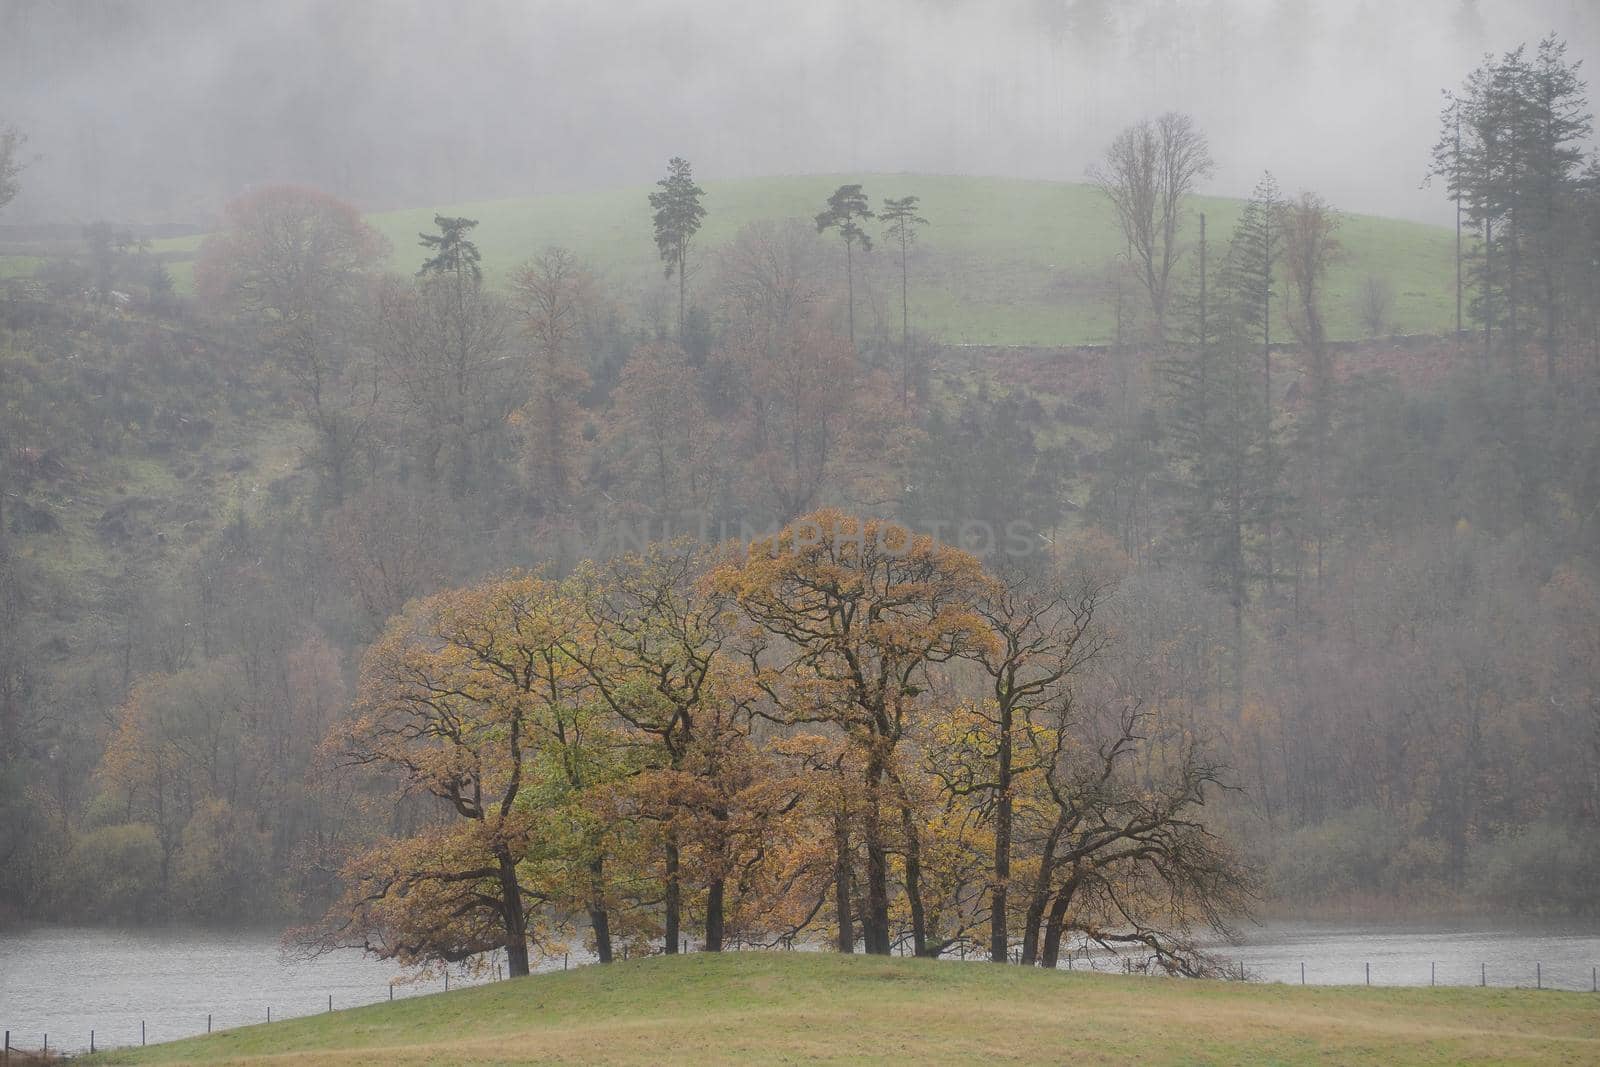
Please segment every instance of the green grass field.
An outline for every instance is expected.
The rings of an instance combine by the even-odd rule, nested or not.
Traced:
[[[796,1062],[1186,1064],[1591,1064],[1600,1062],[1600,1000],[1591,994],[1519,990],[1314,988],[1047,972],[992,965],[774,952],[656,958],[552,974],[277,1023],[93,1058],[92,1063],[502,1064],[523,1063],[792,1063]]]
[[[1108,265],[1123,245],[1105,197],[1090,185],[986,178],[909,175],[829,175],[704,182],[708,215],[698,243],[701,264],[744,225],[759,219],[812,218],[842,181],[860,181],[875,205],[885,197],[916,195],[930,224],[923,232],[914,267],[911,300],[915,324],[947,343],[1041,345],[1089,344],[1109,341],[1115,327],[1105,294]],[[422,260],[416,234],[431,227],[435,212],[479,219],[475,234],[491,281],[552,243],[569,247],[592,263],[623,294],[664,284],[652,237],[647,187],[446,205],[379,214],[370,219],[393,243],[395,269],[411,269]],[[1440,228],[1397,220],[1347,215],[1339,235],[1346,252],[1329,278],[1329,330],[1338,338],[1360,337],[1356,297],[1369,274],[1386,278],[1393,288],[1392,330],[1415,333],[1445,331],[1453,325],[1453,235]],[[891,250],[881,245],[869,256],[869,281],[858,312],[864,322],[899,329],[898,278]],[[1242,204],[1234,199],[1198,198],[1192,208],[1204,212],[1217,258]],[[198,238],[156,242],[158,252],[193,252]],[[690,284],[709,285],[712,272],[701,270]],[[186,284],[189,263],[177,263],[174,273]]]

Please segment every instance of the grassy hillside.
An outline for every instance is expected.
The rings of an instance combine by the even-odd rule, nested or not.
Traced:
[[[918,195],[929,223],[916,254],[911,298],[915,323],[940,340],[955,343],[1043,345],[1103,343],[1115,328],[1104,294],[1107,265],[1123,245],[1105,197],[1089,185],[987,178],[905,175],[825,175],[704,183],[708,215],[700,239],[701,257],[754,219],[812,218],[840,182],[861,181],[875,205],[885,197]],[[434,212],[479,218],[478,240],[490,278],[498,277],[548,244],[567,245],[597,265],[617,288],[629,292],[663,284],[652,236],[646,187],[436,206],[375,215],[371,220],[394,243],[396,268],[407,269],[422,261],[415,235],[431,227]],[[1397,332],[1439,332],[1453,325],[1453,236],[1438,227],[1368,216],[1347,216],[1339,236],[1347,251],[1329,279],[1329,324],[1335,338],[1360,336],[1356,298],[1369,274],[1386,278],[1394,288],[1393,329]],[[890,250],[882,246],[871,254],[863,320],[899,329],[898,280]],[[1237,200],[1200,198],[1192,206],[1208,216],[1208,233],[1220,249],[1242,206]],[[197,239],[157,242],[157,251],[192,252]]]
[[[1592,995],[1508,990],[1304,988],[1058,973],[990,966],[798,953],[743,953],[651,959],[550,975],[262,1026],[94,1058],[94,1063],[252,1063],[277,1058],[315,1064],[506,1063],[1055,1062],[1169,1064],[1343,1064],[1592,1063],[1600,1059],[1600,1012]]]

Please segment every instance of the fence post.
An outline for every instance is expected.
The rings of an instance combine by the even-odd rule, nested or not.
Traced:
[[[212,1014],[208,1012],[207,1021],[207,1032],[208,1034],[212,1032]]]
[[[394,998],[394,984],[391,980],[388,987],[388,998],[391,1003]]]
[[[1592,967],[1592,992],[1600,991],[1600,967]]]
[[[568,969],[569,957],[569,953],[564,952],[563,959],[563,969],[564,971]]]
[[[90,1051],[92,1055],[96,1051],[95,1042],[95,1031],[91,1028],[90,1035]]]
[[[333,999],[331,993],[328,996],[328,1011],[330,1014],[333,1009],[332,1001]]]
[[[1486,987],[1486,963],[1481,963],[1480,966],[1481,970],[1480,981],[1480,986]]]
[[[10,1058],[9,1054],[10,1050],[10,1030],[4,1031],[4,1041],[3,1050],[0,1054],[4,1058],[0,1062],[4,1064],[9,1065]]]
[[[1542,989],[1542,963],[1536,961],[1536,989]]]
[[[1370,961],[1365,963],[1365,976],[1366,974],[1365,984],[1370,987]]]
[[[145,1046],[146,1042],[146,1025],[145,1021],[141,1020],[141,1047]]]
[[[1436,985],[1436,961],[1430,962],[1430,987]]]
[[[271,1021],[271,1008],[268,1004],[266,1014],[268,1023],[272,1022]]]
[[[449,974],[447,969],[444,973],[444,989],[447,993],[449,990]]]
[[[1305,961],[1300,961],[1300,971],[1301,983],[1304,987],[1306,983],[1306,970]]]

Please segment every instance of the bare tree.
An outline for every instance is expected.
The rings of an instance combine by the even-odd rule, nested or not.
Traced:
[[[1393,286],[1388,278],[1376,275],[1367,275],[1360,291],[1358,308],[1364,330],[1368,337],[1378,337],[1389,327],[1393,298]]]
[[[1115,208],[1121,228],[1150,301],[1158,341],[1164,343],[1170,276],[1181,254],[1178,237],[1183,199],[1192,193],[1198,181],[1213,172],[1213,162],[1205,136],[1189,116],[1170,111],[1152,120],[1146,119],[1123,130],[1109,146],[1104,164],[1090,169],[1090,175]]]

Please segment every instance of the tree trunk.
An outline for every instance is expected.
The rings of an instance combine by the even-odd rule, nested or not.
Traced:
[[[990,961],[996,963],[1007,963],[1009,959],[1008,897],[1013,806],[1011,793],[1012,761],[1011,730],[1011,707],[1002,707],[998,759],[996,816],[990,925]]]
[[[612,962],[613,956],[608,914],[603,901],[603,859],[597,858],[590,863],[591,881],[591,897],[587,910],[596,946],[596,951],[599,962],[603,964]]]
[[[889,922],[888,862],[882,834],[881,787],[884,770],[881,757],[875,752],[869,758],[867,774],[867,805],[865,813],[865,843],[867,855],[867,911],[863,921],[863,932],[866,950],[870,954],[888,955],[890,951]]]
[[[680,248],[678,256],[679,298],[679,339],[680,345],[687,353],[686,336],[686,277],[685,272],[686,250]]]
[[[704,950],[708,952],[719,952],[723,949],[725,898],[725,879],[718,877],[711,881],[708,887],[704,939]]]
[[[901,234],[902,300],[903,331],[902,336],[902,409],[908,407],[910,367],[909,326],[907,236],[903,227]]]
[[[681,898],[680,851],[675,830],[668,829],[665,839],[664,951],[668,954],[675,954],[679,952],[681,932]]]
[[[850,875],[851,861],[847,816],[842,811],[835,815],[835,848],[836,854],[834,878],[835,905],[838,930],[837,939],[838,950],[845,954],[853,953],[855,939],[852,918]]]
[[[503,848],[497,850],[502,899],[502,912],[506,933],[507,972],[510,977],[527,976],[530,972],[526,921],[515,864],[507,849]]]
[[[1041,959],[1041,966],[1048,969],[1055,969],[1058,964],[1060,947],[1064,926],[1064,921],[1072,896],[1070,890],[1064,888],[1052,902],[1046,924]]]
[[[848,331],[852,356],[857,352],[856,346],[854,323],[853,272],[852,242],[846,238],[847,262],[847,277]]]
[[[919,958],[928,955],[928,949],[925,912],[920,892],[920,843],[913,814],[908,803],[901,802],[902,829],[905,836],[905,888],[912,922],[913,954]]]
[[[1054,864],[1054,853],[1062,832],[1062,827],[1059,821],[1051,830],[1043,848],[1040,864],[1025,913],[1023,942],[1020,962],[1027,967],[1033,965],[1038,958],[1040,928],[1049,899],[1049,883]]]

